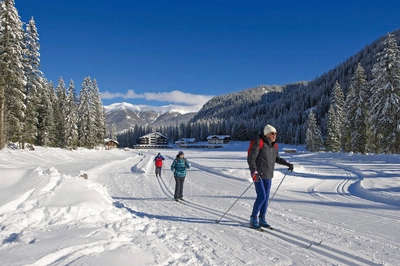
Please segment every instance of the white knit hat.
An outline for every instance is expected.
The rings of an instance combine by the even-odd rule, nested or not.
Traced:
[[[276,133],[276,129],[272,126],[268,124],[264,127],[264,135],[268,135],[267,134],[272,132],[275,133]]]

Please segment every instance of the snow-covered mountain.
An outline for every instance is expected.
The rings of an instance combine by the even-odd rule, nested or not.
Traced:
[[[137,105],[130,104],[130,103],[123,102],[109,105],[104,107],[106,111],[106,118],[108,127],[115,123],[117,132],[132,128],[136,125],[140,126],[151,125],[153,126],[166,125],[185,123],[192,119],[199,110],[198,106],[187,106],[175,105],[159,106]]]

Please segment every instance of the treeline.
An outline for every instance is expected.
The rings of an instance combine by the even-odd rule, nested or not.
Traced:
[[[360,63],[358,65],[352,77],[346,98],[338,82],[336,82],[331,94],[327,120],[327,130],[324,138],[325,150],[335,152],[342,151],[362,153],[364,154],[369,152],[391,154],[396,154],[400,153],[400,116],[399,112],[400,96],[400,53],[398,45],[394,36],[389,33],[387,37],[382,43],[383,51],[376,54],[376,60],[371,71],[371,79],[368,83],[365,70]],[[306,141],[307,148],[312,151],[317,151],[323,149],[323,144],[321,131],[317,124],[313,111],[311,109],[309,113]]]
[[[200,119],[198,114],[190,122],[167,126],[136,126],[132,129],[126,130],[124,132],[117,134],[117,139],[121,146],[126,147],[132,147],[139,142],[139,137],[152,132],[159,132],[168,138],[168,141],[171,143],[182,138],[194,138],[198,141],[206,141],[209,135],[230,135],[231,139],[241,141],[248,140],[256,136],[265,125],[263,121],[258,123],[253,120],[250,124],[247,120],[243,120],[234,112],[239,112],[243,114],[256,107],[261,99],[266,102],[270,102],[276,100],[277,96],[283,90],[281,86],[262,86],[255,88],[246,90],[239,93],[233,93],[225,95],[217,96],[208,102],[203,106],[202,110],[206,110],[206,114],[202,114]]]
[[[224,135],[229,135],[230,133],[227,126],[222,120],[221,123],[217,122],[198,122],[180,123],[179,125],[171,126],[160,126],[156,127],[148,126],[140,126],[136,125],[133,129],[125,130],[124,132],[117,134],[117,140],[121,147],[128,147],[133,148],[133,146],[139,143],[139,138],[144,135],[149,133],[158,132],[162,134],[167,137],[169,142],[172,143],[182,138],[194,138],[198,141],[205,141],[209,135],[215,135],[213,134]],[[239,131],[235,134],[231,136],[235,139],[239,139]]]
[[[195,117],[188,123],[166,127],[137,127],[118,135],[118,140],[122,145],[131,147],[138,142],[140,136],[152,132],[157,131],[167,136],[170,142],[183,138],[194,138],[198,141],[205,141],[208,136],[213,134],[230,135],[233,140],[245,141],[255,137],[267,123],[274,125],[278,131],[278,142],[289,144],[305,144],[310,151],[326,150],[335,152],[340,151],[366,153],[370,152],[379,153],[400,153],[400,116],[398,112],[400,100],[400,56],[398,43],[400,32],[397,30],[392,33],[367,46],[360,52],[335,68],[312,81],[280,86],[263,86],[225,95],[215,97],[205,104]]]
[[[74,83],[71,79],[67,90],[63,78],[59,79],[57,89],[45,77],[40,70],[39,41],[39,35],[33,18],[26,24],[21,21],[13,0],[0,1],[0,150],[10,143],[17,143],[21,149],[29,145],[35,145],[66,148],[74,149],[78,147],[94,148],[99,145],[103,145],[106,132],[105,112],[101,102],[100,95],[96,80],[85,77],[79,96],[76,95]]]
[[[397,30],[375,42],[330,71],[312,81],[280,86],[264,86],[235,93],[215,97],[208,102],[190,122],[172,126],[144,127],[137,127],[116,136],[121,145],[131,147],[138,143],[139,137],[150,132],[157,131],[168,137],[170,142],[183,138],[194,138],[199,141],[204,141],[211,134],[230,135],[233,140],[248,140],[256,136],[267,123],[275,126],[278,131],[278,142],[290,144],[305,144],[309,150],[348,151],[364,153],[400,153],[400,117],[398,110],[400,99],[400,56],[398,44],[400,37],[400,31]],[[33,18],[26,24],[22,22],[12,0],[0,0],[0,150],[10,143],[18,143],[22,149],[28,144],[67,148],[85,147],[92,148],[103,144],[106,133],[105,111],[102,105],[96,80],[85,77],[78,97],[72,80],[67,88],[61,77],[56,88],[48,81],[40,70],[39,35]]]

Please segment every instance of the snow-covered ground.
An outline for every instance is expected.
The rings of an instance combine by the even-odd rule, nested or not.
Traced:
[[[172,199],[174,183],[169,167],[178,150],[105,150],[100,151],[80,149],[76,151],[36,147],[34,151],[4,149],[0,151],[0,265],[266,265],[399,265],[400,256],[400,155],[362,155],[356,154],[310,153],[297,146],[297,153],[284,153],[283,149],[291,146],[280,145],[281,156],[295,164],[295,172],[288,173],[270,205],[267,220],[277,230],[260,232],[247,227],[255,195],[254,187],[250,184],[246,158],[248,142],[230,144],[221,150],[187,149],[184,156],[193,164],[185,182],[184,194],[187,204],[176,203]],[[155,178],[153,160],[158,151],[166,157],[162,179]],[[272,193],[276,190],[286,172],[286,167],[277,165],[273,182]],[[223,215],[249,186],[250,187],[224,217]]]

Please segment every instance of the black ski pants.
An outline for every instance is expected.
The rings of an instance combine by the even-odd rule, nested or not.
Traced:
[[[175,188],[174,199],[182,199],[183,197],[183,188],[185,177],[180,177],[174,176],[176,184],[175,183]]]

